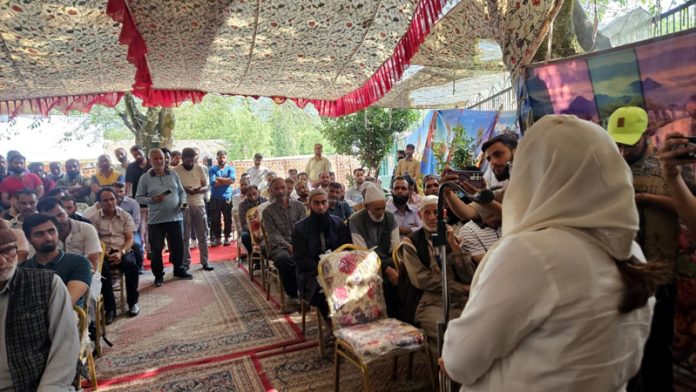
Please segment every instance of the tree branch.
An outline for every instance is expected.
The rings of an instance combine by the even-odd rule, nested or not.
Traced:
[[[136,130],[130,122],[129,120],[129,116],[124,112],[116,111],[117,114],[121,119],[127,128],[136,136],[137,136],[137,132]]]

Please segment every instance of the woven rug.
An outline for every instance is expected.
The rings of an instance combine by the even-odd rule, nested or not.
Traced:
[[[267,390],[257,373],[254,362],[246,355],[245,357],[195,366],[185,367],[180,367],[161,372],[151,376],[147,375],[114,385],[102,384],[98,387],[100,391],[146,392],[155,391],[180,392],[189,391],[205,392],[216,391],[263,391]]]
[[[333,391],[333,354],[328,355],[324,358],[320,358],[316,344],[307,342],[293,347],[280,348],[255,355],[260,365],[261,376],[269,381],[276,391],[291,392],[318,391]],[[397,381],[392,380],[392,372],[393,360],[389,359],[375,362],[370,365],[370,385],[372,391],[430,391],[431,387],[428,381],[428,374],[424,355],[416,355],[414,362],[412,379],[406,378],[408,360],[407,356],[399,359],[397,373]],[[356,367],[343,360],[341,364],[340,375],[340,389],[344,391],[363,391],[363,383],[361,374]]]
[[[210,262],[214,262],[237,259],[236,248],[236,242],[232,241],[230,246],[223,246],[209,247],[209,256],[208,258]],[[191,265],[200,265],[200,253],[198,247],[190,249],[191,259]],[[163,263],[165,267],[172,267],[172,265],[169,261],[169,252],[163,252]],[[146,269],[151,269],[151,260],[146,257],[144,258],[143,267]]]
[[[194,279],[189,281],[172,278],[169,272],[165,277],[165,284],[157,289],[152,284],[153,276],[142,275],[140,294],[141,314],[134,318],[120,317],[107,328],[108,337],[115,346],[105,347],[103,356],[97,360],[97,372],[100,380],[123,379],[157,370],[166,366],[181,365],[194,365],[204,362],[213,362],[235,356],[272,349],[305,341],[298,328],[291,323],[289,318],[280,314],[271,302],[266,301],[258,285],[252,283],[246,273],[231,262],[216,263],[215,271],[208,272],[192,268]]]

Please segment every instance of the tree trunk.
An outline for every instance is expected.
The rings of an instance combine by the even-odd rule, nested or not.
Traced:
[[[136,102],[131,94],[126,94],[124,98],[125,107],[126,107],[125,113],[120,113],[120,116],[128,128],[132,131],[135,136],[136,144],[140,145],[147,151],[153,148],[158,148],[165,147],[170,148],[173,144],[173,132],[175,125],[175,117],[172,108],[147,108],[145,113],[140,111]]]
[[[578,54],[577,48],[580,47],[575,36],[575,30],[573,22],[573,9],[575,4],[575,0],[564,0],[562,7],[553,23],[551,34],[552,38],[551,59],[558,58],[569,57]],[[545,61],[547,57],[548,45],[548,35],[533,58],[533,62]]]
[[[173,143],[173,132],[175,125],[175,116],[173,110],[170,108],[164,108],[160,110],[159,121],[159,129],[161,140],[159,148],[165,147],[171,149],[172,149]]]

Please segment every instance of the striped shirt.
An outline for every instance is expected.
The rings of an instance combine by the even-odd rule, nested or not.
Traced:
[[[475,221],[468,221],[460,230],[458,236],[460,239],[462,251],[466,254],[473,256],[483,255],[500,239],[501,233],[501,228],[495,229],[487,226],[482,229]]]

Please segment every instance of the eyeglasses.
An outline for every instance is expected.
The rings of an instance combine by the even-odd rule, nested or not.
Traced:
[[[12,245],[14,246],[0,250],[0,256],[1,256],[7,259],[12,257],[16,255],[17,251],[17,246]]]

